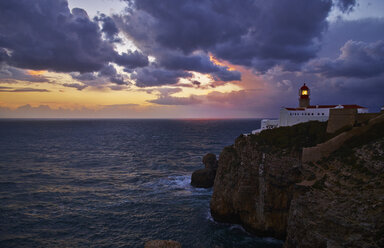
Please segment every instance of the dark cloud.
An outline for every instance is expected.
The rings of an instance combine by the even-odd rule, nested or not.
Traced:
[[[203,102],[194,96],[186,97],[178,97],[168,96],[164,96],[162,97],[157,98],[159,99],[152,100],[148,100],[148,102],[149,102],[161,105],[194,105]]]
[[[134,68],[147,66],[149,62],[148,59],[148,57],[137,51],[132,52],[128,51],[127,53],[122,53],[122,54],[115,57],[114,62],[119,65],[126,67],[124,68],[132,69]]]
[[[234,64],[250,66],[260,71],[265,71],[273,66],[282,64],[288,68],[292,68],[294,64],[299,64],[315,57],[316,53],[319,49],[319,40],[327,25],[326,18],[332,6],[332,2],[328,0],[309,1],[305,0],[272,0],[268,1],[256,0],[248,0],[237,3],[229,0],[217,1],[213,0],[195,1],[191,0],[183,1],[173,0],[159,1],[142,0],[134,2],[134,6],[124,18],[122,28],[141,50],[148,54],[153,54],[156,58],[163,56],[157,51],[179,51],[187,55],[197,51],[209,51],[219,58],[226,60]],[[186,67],[191,66],[193,58],[183,62]],[[161,59],[160,63],[170,63],[165,59]]]
[[[94,20],[102,23],[102,27],[101,31],[105,34],[106,38],[111,42],[115,42],[119,43],[123,41],[118,37],[118,35],[119,31],[114,21],[111,17],[107,16],[104,14],[100,14],[100,15],[95,17]]]
[[[230,71],[228,67],[215,64],[210,60],[209,56],[203,54],[186,56],[181,54],[175,53],[168,53],[162,54],[158,58],[158,62],[163,66],[168,69],[177,70],[183,70],[194,71],[202,73],[208,73],[212,74],[215,78],[215,80],[230,81],[241,80],[241,73],[237,71]]]
[[[114,76],[118,73],[117,72],[113,65],[110,64],[108,65],[103,66],[103,68],[101,68],[98,74],[100,76],[104,76],[109,77]]]
[[[2,62],[7,60],[8,58],[9,60],[9,56],[6,50],[5,49],[0,47],[0,63],[2,63]]]
[[[49,82],[49,80],[43,75],[30,75],[27,70],[20,69],[3,64],[0,68],[0,79],[3,81],[12,82],[15,80],[27,81],[32,82]]]
[[[384,73],[384,41],[380,40],[373,43],[368,43],[359,41],[349,41],[342,47],[340,56],[336,59],[322,58],[311,61],[307,66],[307,70],[310,72],[319,73],[327,77],[349,77],[366,78],[378,76]]]
[[[125,60],[125,55],[120,56],[114,49],[113,44],[109,41],[118,35],[113,20],[103,15],[98,17],[97,21],[90,20],[87,14],[84,10],[76,8],[69,12],[67,0],[21,0],[19,1],[0,1],[0,59],[13,66],[21,68],[43,70],[50,70],[58,72],[78,72],[82,73],[98,71],[110,62],[118,61],[122,56]],[[138,64],[142,64],[141,60],[138,62],[133,59],[124,65],[133,68]],[[108,40],[104,40],[101,36],[104,31]],[[99,28],[98,21],[102,21],[102,29]]]
[[[123,76],[119,75],[116,75],[112,77],[111,76],[110,81],[118,85],[124,85],[129,84],[124,80]]]
[[[63,86],[68,87],[75,88],[80,91],[89,86],[81,84],[75,83],[66,83],[64,84],[63,85]]]
[[[201,82],[194,80],[192,83],[192,84],[198,86],[196,87],[200,87],[201,83]]]
[[[181,88],[156,88],[158,89],[153,89],[146,92],[150,93],[157,92],[161,94],[159,94],[157,99],[151,100],[146,101],[152,103],[153,103],[161,105],[194,105],[202,103],[202,101],[198,96],[192,95],[188,97],[175,97],[170,95],[183,91],[182,90]]]
[[[141,68],[136,70],[131,76],[131,78],[135,80],[137,86],[142,87],[154,86],[169,85],[176,84],[179,80],[181,78],[187,78],[192,76],[192,74],[184,71],[176,71],[159,68],[153,67],[148,67],[144,68]]]
[[[107,87],[110,88],[112,90],[118,91],[126,89],[126,87],[122,85],[112,85]]]
[[[339,9],[343,12],[347,13],[351,12],[356,5],[356,0],[336,0],[336,4]]]
[[[71,77],[74,79],[81,81],[89,81],[96,80],[97,78],[95,74],[96,73],[90,72],[92,73],[70,73]]]
[[[45,89],[28,88],[16,88],[16,89],[9,87],[1,87],[0,90],[0,92],[50,92],[49,90]]]
[[[218,81],[220,80],[226,82],[230,81],[234,81],[241,80],[241,73],[237,71],[231,71],[225,68],[221,67],[220,70],[217,71],[212,73],[212,76],[213,74],[215,80]]]
[[[320,57],[325,57],[336,58],[339,53],[339,49],[349,40],[361,41],[369,43],[374,42],[378,40],[384,40],[384,32],[378,32],[378,30],[384,30],[384,18],[367,18],[363,19],[353,20],[348,20],[338,19],[337,21],[330,23],[329,27],[327,31],[323,36],[322,43],[322,48],[317,55]]]

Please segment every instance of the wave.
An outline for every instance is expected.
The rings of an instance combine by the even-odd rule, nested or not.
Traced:
[[[190,184],[191,180],[191,175],[173,175],[165,178],[158,179],[154,181],[148,182],[143,185],[144,187],[152,189],[153,193],[164,193],[178,195],[211,195],[213,189],[195,188]]]

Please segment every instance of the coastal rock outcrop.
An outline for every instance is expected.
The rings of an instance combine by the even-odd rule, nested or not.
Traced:
[[[283,157],[277,154],[269,153],[258,150],[252,145],[250,140],[245,137],[240,137],[233,146],[226,147],[220,155],[219,162],[219,166],[214,185],[214,190],[210,205],[211,209],[211,213],[214,219],[222,222],[237,223],[241,224],[250,232],[263,236],[272,236],[281,239],[285,239],[290,204],[293,194],[293,190],[294,184],[300,180],[300,166],[299,157],[292,154]]]
[[[384,247],[384,122],[372,125],[369,130],[354,136],[328,158],[315,162],[303,163],[303,172],[308,175],[314,175],[313,178],[307,178],[297,185],[297,189],[291,204],[285,244],[284,248],[325,247]]]
[[[195,187],[204,188],[209,188],[213,186],[218,166],[218,162],[216,158],[216,154],[208,153],[203,157],[202,161],[205,166],[205,168],[204,169],[200,169],[194,172],[193,173],[191,179],[191,185]]]
[[[214,190],[210,205],[212,217],[218,221],[242,224],[246,230],[261,236],[271,236],[285,241],[284,248],[351,247],[384,247],[384,114],[365,124],[343,132],[330,135],[326,133],[326,123],[304,123],[294,126],[265,131],[257,135],[240,136],[232,146],[224,148],[219,158],[219,164],[214,184]],[[349,136],[344,142],[339,144],[332,152],[313,161],[302,161],[302,148],[307,147],[314,147],[338,135]]]

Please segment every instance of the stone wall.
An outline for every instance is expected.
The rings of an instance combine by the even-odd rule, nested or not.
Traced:
[[[323,143],[319,144],[314,147],[303,148],[302,153],[302,162],[315,162],[320,160],[321,158],[329,156],[332,152],[336,150],[346,141],[352,137],[359,135],[365,132],[371,128],[374,124],[384,122],[384,114],[380,114],[374,118],[370,119],[366,125],[359,127],[355,127],[348,131],[342,133]]]
[[[341,109],[330,109],[330,113],[328,123],[327,129],[327,133],[333,133],[338,130],[344,127],[349,126],[354,126],[356,119],[357,113],[357,109],[345,109],[339,108]]]
[[[380,113],[361,113],[356,116],[356,124],[359,125],[370,120],[371,119],[376,117],[380,115]]]

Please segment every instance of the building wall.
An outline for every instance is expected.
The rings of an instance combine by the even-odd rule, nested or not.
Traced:
[[[299,123],[311,121],[327,121],[329,117],[329,108],[313,108],[302,110],[288,110],[284,108],[283,107],[280,111],[279,126],[291,126]]]
[[[263,119],[261,122],[261,130],[270,129],[277,128],[279,125],[279,120],[273,120],[267,119]]]

